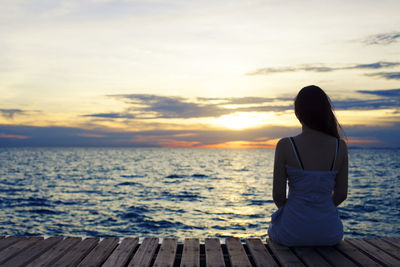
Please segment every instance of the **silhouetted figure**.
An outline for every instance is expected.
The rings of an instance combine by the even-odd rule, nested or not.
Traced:
[[[340,139],[338,130],[341,128],[333,112],[329,98],[321,88],[313,85],[301,89],[295,100],[295,113],[302,126],[302,133],[294,137],[284,138],[278,142],[275,153],[273,184],[273,199],[278,209],[271,217],[271,223],[268,230],[270,239],[286,246],[316,246],[337,244],[343,237],[343,226],[336,207],[346,199],[348,183],[348,156],[346,143]],[[287,183],[289,188],[288,196],[286,195],[287,189]]]

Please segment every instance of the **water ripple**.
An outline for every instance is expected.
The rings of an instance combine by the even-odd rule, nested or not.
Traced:
[[[274,151],[266,149],[232,150],[217,149],[99,148],[0,148],[0,235],[68,235],[109,236],[174,236],[182,239],[186,237],[251,237],[266,238],[271,213],[276,210],[272,197],[272,170]],[[349,197],[338,210],[344,225],[346,237],[400,236],[400,199],[399,150],[350,150],[349,179]]]

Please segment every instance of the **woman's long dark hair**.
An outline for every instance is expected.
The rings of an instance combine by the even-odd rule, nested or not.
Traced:
[[[319,86],[311,85],[306,87],[302,88],[296,97],[294,103],[296,116],[302,124],[310,128],[327,134],[335,137],[340,139],[339,129],[342,129],[335,116],[333,110],[330,99],[323,90]]]

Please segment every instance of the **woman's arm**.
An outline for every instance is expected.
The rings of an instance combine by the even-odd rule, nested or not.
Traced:
[[[275,203],[278,208],[282,207],[285,203],[287,199],[286,194],[286,190],[287,180],[285,168],[285,156],[284,158],[285,147],[287,147],[289,142],[287,138],[282,138],[277,144],[275,152],[274,166],[273,179],[273,199]]]
[[[341,153],[339,153],[343,158],[343,160],[339,169],[339,171],[336,177],[334,190],[332,198],[333,198],[333,202],[335,206],[339,206],[347,197],[348,185],[348,154],[347,147],[346,143],[342,140],[340,140],[340,147]]]

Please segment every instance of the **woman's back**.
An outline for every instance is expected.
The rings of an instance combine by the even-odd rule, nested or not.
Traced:
[[[289,186],[289,194],[285,205],[272,215],[269,231],[270,238],[282,244],[290,246],[319,245],[332,245],[337,243],[342,239],[343,233],[343,227],[332,199],[332,193],[334,189],[336,176],[338,172],[335,168],[336,165],[339,145],[338,139],[332,138],[321,133],[306,130],[300,135],[295,138],[283,139],[280,146],[276,149],[284,149],[287,156],[287,163],[285,168]],[[289,150],[287,143],[291,143]]]
[[[302,125],[302,133],[294,138],[283,138],[278,142],[275,152],[273,183],[273,200],[279,209],[271,217],[271,223],[269,229],[269,234],[271,239],[288,246],[321,245],[333,245],[341,240],[343,233],[343,227],[336,207],[347,198],[347,183],[348,169],[347,148],[345,142],[339,139],[339,132],[340,126],[334,114],[329,98],[321,88],[312,85],[302,88],[295,99],[294,105],[296,116]],[[287,185],[289,185],[289,193],[287,196]]]
[[[344,148],[345,144],[343,140],[339,141],[337,154],[335,160],[337,138],[325,134],[305,127],[303,131],[300,135],[293,137],[294,144],[296,148],[305,170],[318,171],[330,170],[334,160],[335,162],[334,170],[338,170],[343,162],[345,149]],[[286,156],[286,164],[293,167],[300,168],[302,167],[300,165],[289,139],[285,139],[284,153]]]

